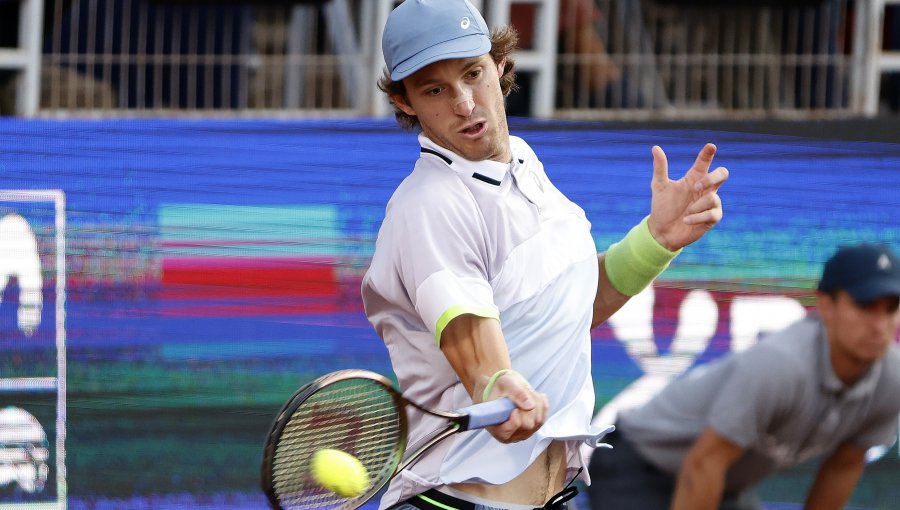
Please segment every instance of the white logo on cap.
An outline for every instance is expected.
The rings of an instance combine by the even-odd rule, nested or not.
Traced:
[[[464,17],[461,21],[460,26],[463,30],[468,29],[471,23],[470,19],[468,17]]]
[[[890,260],[886,254],[881,254],[877,261],[877,265],[880,270],[886,271],[891,269],[891,264]]]

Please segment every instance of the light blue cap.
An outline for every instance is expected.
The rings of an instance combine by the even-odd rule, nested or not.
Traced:
[[[382,47],[386,64],[392,80],[401,80],[430,64],[441,60],[476,57],[489,53],[491,45],[487,24],[477,9],[467,0],[406,0],[391,12],[385,26],[382,39]]]

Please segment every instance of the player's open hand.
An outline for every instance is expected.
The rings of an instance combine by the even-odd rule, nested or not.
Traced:
[[[674,181],[669,179],[667,157],[660,146],[652,147],[653,167],[651,211],[648,224],[651,233],[658,242],[670,250],[675,251],[696,241],[723,218],[722,202],[717,192],[719,188],[728,178],[729,171],[721,166],[710,172],[711,163],[716,152],[716,146],[708,143],[699,153],[693,165],[681,179]]]
[[[514,371],[509,371],[498,378],[494,385],[488,400],[504,397],[510,398],[517,406],[507,421],[501,424],[486,429],[499,441],[503,443],[514,443],[528,438],[540,428],[546,419],[549,406],[546,395],[536,392],[521,375]]]

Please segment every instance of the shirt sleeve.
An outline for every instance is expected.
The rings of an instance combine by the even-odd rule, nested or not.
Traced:
[[[874,401],[870,404],[871,416],[859,431],[852,436],[851,441],[856,445],[863,448],[870,448],[876,446],[891,446],[898,438],[898,428],[900,428],[900,401],[897,397],[897,388],[900,388],[900,350],[895,346],[888,350],[882,361],[881,378],[873,394]]]
[[[485,232],[485,224],[474,200],[461,183],[458,188],[445,189],[439,194],[434,190],[428,190],[406,205],[396,220],[394,237],[397,268],[402,282],[423,322],[434,335],[438,344],[444,327],[455,317],[468,313],[484,317],[499,319],[499,312],[493,300],[493,292],[489,283],[488,260],[489,255]]]
[[[771,423],[790,412],[791,404],[796,385],[791,383],[788,376],[796,371],[788,366],[778,365],[789,365],[773,353],[763,349],[752,349],[742,353],[732,362],[731,375],[725,381],[709,411],[707,424],[724,437],[744,448],[752,447],[765,435]]]
[[[852,439],[852,443],[862,448],[869,448],[877,446],[892,446],[897,439],[898,435],[898,424],[900,424],[900,416],[896,412],[872,420],[860,431]]]
[[[891,348],[881,362],[880,377],[872,391],[872,400],[868,405],[868,417],[855,433],[849,438],[852,443],[862,448],[869,448],[877,446],[892,446],[898,439],[898,429],[900,429],[900,401],[897,397],[897,390],[900,386],[900,349]]]

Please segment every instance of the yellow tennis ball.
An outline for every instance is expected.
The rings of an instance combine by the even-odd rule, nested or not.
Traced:
[[[360,495],[369,485],[370,481],[366,469],[358,459],[348,453],[335,449],[321,449],[314,453],[311,460],[311,472],[313,477],[319,485],[343,497],[354,497]]]

